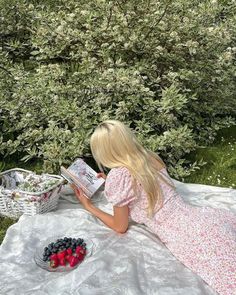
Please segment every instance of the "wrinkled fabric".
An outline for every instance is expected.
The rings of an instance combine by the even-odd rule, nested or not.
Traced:
[[[61,192],[58,209],[41,215],[31,216],[22,215],[17,223],[10,227],[0,248],[0,294],[41,294],[78,294],[82,295],[119,294],[136,295],[140,294],[177,295],[208,295],[217,293],[198,276],[177,260],[153,232],[143,224],[139,224],[131,221],[127,232],[123,234],[116,233],[100,220],[84,209],[77,201],[69,188],[65,186]],[[35,250],[41,241],[55,235],[68,235],[76,233],[80,237],[90,238],[94,243],[95,247],[93,255],[83,262],[75,270],[65,273],[50,273],[38,267],[35,263],[33,258]],[[228,209],[236,214],[236,190],[232,189],[196,184],[188,184],[172,179],[177,188],[178,193],[188,202],[196,206],[209,206]],[[92,198],[93,204],[108,213],[113,214],[112,204],[107,203],[102,187]]]
[[[209,206],[199,207],[186,203],[181,196],[177,193],[175,188],[170,186],[161,179],[158,182],[163,194],[163,206],[156,205],[156,210],[154,215],[148,218],[147,213],[148,197],[140,182],[136,193],[132,186],[132,178],[129,169],[123,166],[112,168],[108,174],[106,180],[104,194],[108,201],[116,206],[128,205],[129,211],[129,216],[136,222],[144,224],[154,232],[177,259],[192,271],[196,273],[209,285],[221,295],[229,295],[236,294],[236,215],[227,209],[217,208],[213,208]],[[170,184],[171,179],[165,166],[159,172]]]

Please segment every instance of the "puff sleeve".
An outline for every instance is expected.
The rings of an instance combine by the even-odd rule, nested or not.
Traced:
[[[127,205],[135,199],[134,190],[133,192],[132,183],[132,179],[131,175],[129,171],[126,167],[120,167],[116,168],[113,168],[108,174],[106,179],[104,193],[106,198],[108,202],[113,204],[113,206],[116,206],[121,207]]]

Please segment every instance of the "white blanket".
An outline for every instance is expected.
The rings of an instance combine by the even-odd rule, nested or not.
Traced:
[[[120,294],[125,295],[153,294],[164,295],[204,295],[217,294],[199,277],[178,261],[152,232],[144,224],[137,224],[131,221],[128,231],[123,234],[116,233],[105,225],[98,219],[85,210],[78,203],[68,187],[64,187],[59,203],[58,210],[41,215],[31,217],[23,215],[18,222],[10,227],[0,248],[0,294],[14,295],[19,294],[25,295],[29,294],[38,295],[50,294],[57,295],[75,294],[84,295]],[[78,233],[78,237],[87,237],[93,240],[95,247],[94,254],[72,271],[64,273],[51,273],[38,267],[33,260],[34,252],[40,241],[49,237],[56,235],[68,236],[74,232]],[[232,189],[196,184],[188,184],[172,179],[177,186],[177,190],[186,201],[198,206],[210,206],[229,209],[236,213],[236,190]],[[102,187],[93,198],[94,204],[101,209],[112,214],[112,206],[106,202]]]

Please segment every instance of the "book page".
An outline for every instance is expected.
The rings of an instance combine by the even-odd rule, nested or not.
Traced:
[[[73,181],[77,186],[81,187],[85,194],[89,197],[91,197],[101,186],[105,181],[103,178],[97,178],[97,172],[92,169],[89,165],[81,159],[79,158],[70,166],[66,170],[62,165],[61,170],[62,174],[69,182]]]

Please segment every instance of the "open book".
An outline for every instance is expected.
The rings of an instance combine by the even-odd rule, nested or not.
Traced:
[[[63,166],[61,166],[61,175],[70,183],[74,183],[77,187],[81,188],[87,197],[90,198],[94,195],[97,190],[102,186],[105,181],[102,177],[98,178],[97,177],[97,172],[92,169],[83,159],[79,158],[78,157],[67,169]]]

